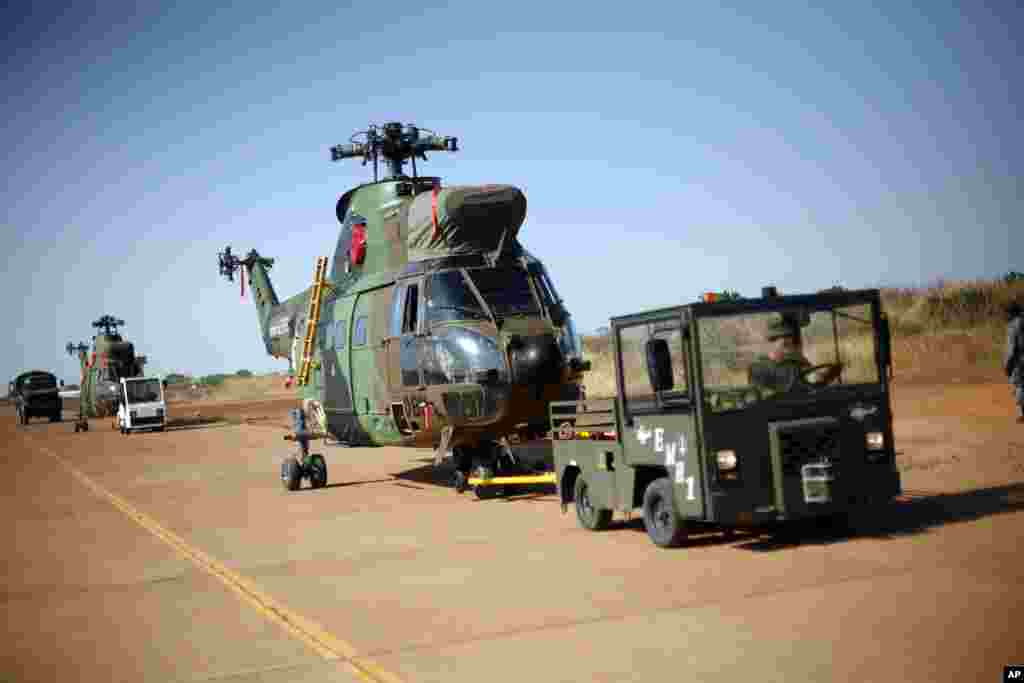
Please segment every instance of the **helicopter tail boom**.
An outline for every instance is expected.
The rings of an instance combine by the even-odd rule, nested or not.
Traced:
[[[229,245],[224,251],[218,254],[220,274],[233,283],[235,273],[240,269],[244,269],[241,275],[243,288],[248,282],[252,301],[256,307],[260,332],[268,354],[277,356],[276,345],[272,343],[272,322],[280,306],[280,302],[271,282],[269,272],[273,265],[275,259],[262,257],[253,249],[243,258],[234,256]]]

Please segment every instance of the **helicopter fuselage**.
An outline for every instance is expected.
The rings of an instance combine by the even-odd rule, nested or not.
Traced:
[[[296,389],[317,427],[350,444],[436,446],[445,427],[452,427],[449,447],[471,446],[512,434],[546,431],[548,402],[578,398],[582,360],[572,322],[541,262],[524,249],[514,236],[525,213],[525,198],[507,186],[482,186],[478,197],[470,187],[461,205],[460,221],[481,225],[479,235],[491,230],[498,247],[485,250],[471,240],[448,240],[438,224],[436,178],[399,178],[358,186],[341,197],[336,208],[341,228],[321,305],[308,381]],[[295,370],[301,366],[312,287],[279,304],[259,255],[251,251],[247,272],[267,352],[278,358],[289,358]],[[415,242],[415,212],[430,196],[411,206],[416,197],[434,192],[433,235],[428,220],[425,236]],[[512,199],[522,203],[522,215],[508,219]],[[492,230],[495,221],[512,227]]]

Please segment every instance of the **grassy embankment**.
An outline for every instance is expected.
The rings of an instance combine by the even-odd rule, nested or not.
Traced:
[[[1002,361],[1006,338],[1005,306],[1013,299],[1024,302],[1024,281],[996,281],[941,282],[932,286],[912,289],[882,289],[883,308],[891,320],[895,382],[935,383],[1003,380]],[[614,385],[611,339],[605,335],[584,337],[584,357],[592,362],[592,370],[585,376],[588,395],[594,397],[614,395]],[[870,339],[850,334],[843,339],[840,351],[842,359],[853,372],[860,373],[872,362],[873,348]],[[831,337],[824,337],[822,343],[808,342],[805,350],[812,363],[825,362],[830,356],[823,347],[831,345]],[[646,382],[646,372],[637,356],[625,371],[639,382]],[[744,330],[733,330],[738,336],[744,337]]]

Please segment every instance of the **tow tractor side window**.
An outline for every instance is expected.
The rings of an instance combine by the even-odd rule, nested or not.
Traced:
[[[631,414],[649,413],[686,406],[689,400],[688,381],[686,370],[686,343],[682,331],[681,321],[678,317],[643,323],[618,329],[625,403],[627,412]],[[648,342],[653,339],[663,340],[670,355],[672,384],[662,391],[660,408],[647,367],[647,354]]]
[[[646,324],[618,328],[618,342],[620,351],[624,401],[627,412],[631,414],[653,411],[656,407],[655,397],[647,376],[645,346],[649,337]]]

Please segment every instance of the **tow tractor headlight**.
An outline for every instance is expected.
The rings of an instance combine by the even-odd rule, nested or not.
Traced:
[[[866,433],[866,448],[870,451],[884,450],[884,436],[882,432],[875,431]]]
[[[732,471],[736,469],[738,462],[736,454],[733,450],[722,450],[717,452],[716,456],[719,470],[723,472]]]

